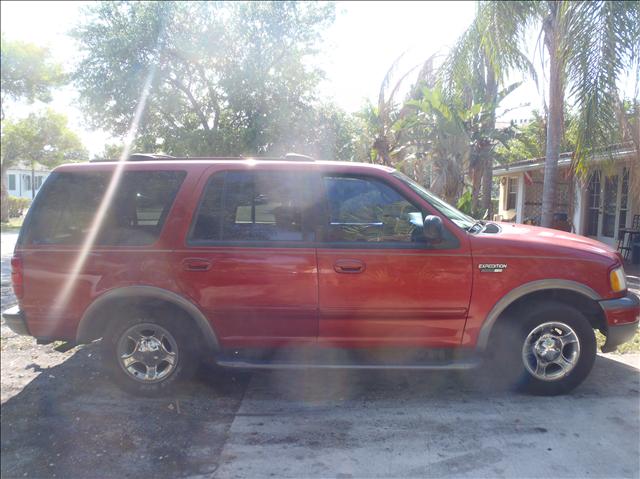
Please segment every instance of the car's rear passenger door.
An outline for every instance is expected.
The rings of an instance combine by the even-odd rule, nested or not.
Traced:
[[[245,163],[212,172],[205,179],[184,249],[179,251],[177,259],[181,289],[193,299],[208,316],[223,346],[233,348],[297,345],[315,342],[317,337],[318,276],[313,231],[308,223],[309,191],[307,173],[276,167],[248,167]]]
[[[431,244],[423,237],[422,224],[424,215],[438,213],[393,182],[388,175],[364,175],[339,172],[325,173],[319,181],[326,199],[326,212],[320,219],[323,223],[323,242],[318,244],[319,292],[319,341],[326,344],[369,347],[390,346],[416,346],[449,347],[460,343],[469,304],[471,289],[471,255],[467,238],[445,220],[444,239],[436,244]]]

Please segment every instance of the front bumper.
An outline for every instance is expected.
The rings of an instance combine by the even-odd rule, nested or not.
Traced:
[[[2,317],[5,321],[7,326],[14,332],[19,335],[30,335],[23,313],[18,305],[16,305],[2,312]]]
[[[637,333],[640,320],[640,300],[634,293],[628,293],[625,297],[617,299],[599,301],[605,314],[607,322],[606,341],[602,348],[602,352],[609,352],[613,351],[620,345],[630,340]]]

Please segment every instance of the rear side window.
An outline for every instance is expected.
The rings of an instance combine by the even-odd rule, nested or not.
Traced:
[[[110,172],[86,173],[53,173],[36,199],[32,216],[26,226],[24,242],[28,244],[44,244],[77,245],[81,244],[90,228],[103,198],[111,177]],[[142,172],[124,172],[120,183],[108,208],[96,239],[97,245],[143,245],[152,243],[157,239],[185,175],[185,172],[168,171]]]
[[[230,171],[214,175],[210,180],[205,190],[190,236],[190,242],[203,243],[219,241],[232,242],[289,242],[312,241],[305,224],[307,218],[304,194],[305,177],[288,172],[247,171]]]

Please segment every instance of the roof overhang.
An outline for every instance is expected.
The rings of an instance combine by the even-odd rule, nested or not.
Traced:
[[[498,168],[494,168],[493,172],[493,176],[503,176],[528,171],[543,169],[545,164],[545,158],[528,160],[517,162]],[[623,161],[631,159],[638,154],[635,148],[626,149],[616,151],[609,154],[600,154],[593,157],[589,162],[601,162],[609,160],[618,161]],[[572,157],[566,156],[558,159],[558,167],[562,168],[570,166],[572,161]]]

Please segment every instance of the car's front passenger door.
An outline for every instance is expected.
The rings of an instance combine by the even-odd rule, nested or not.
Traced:
[[[445,238],[440,244],[430,244],[424,237],[421,226],[424,215],[434,213],[397,185],[380,177],[343,174],[325,174],[321,180],[327,206],[324,218],[324,242],[318,246],[319,290],[319,342],[327,344],[368,347],[385,346],[452,346],[460,343],[471,294],[471,256],[467,237],[453,234],[451,225],[445,225]]]

